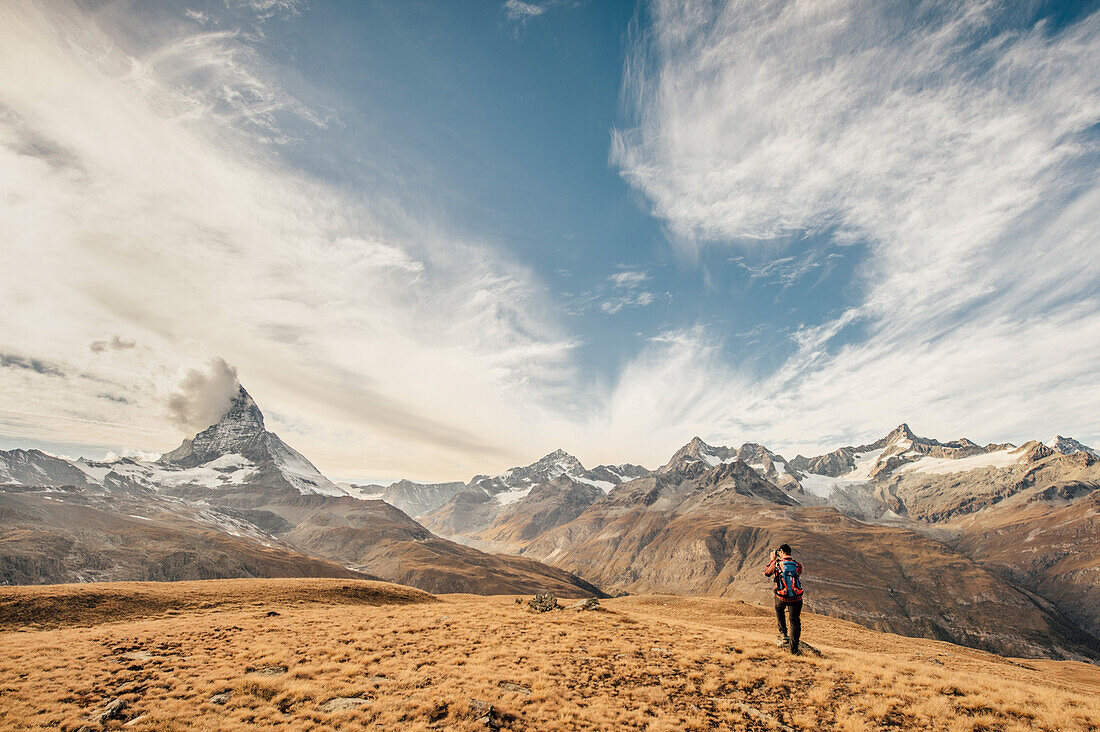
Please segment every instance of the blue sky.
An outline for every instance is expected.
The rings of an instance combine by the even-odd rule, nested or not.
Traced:
[[[612,129],[629,124],[619,100],[624,55],[641,18],[633,2],[529,4],[546,10],[522,22],[497,3],[448,4],[422,3],[313,4],[291,23],[280,24],[267,34],[273,62],[293,67],[307,89],[326,89],[323,105],[339,121],[282,152],[287,161],[335,184],[362,190],[394,187],[430,209],[432,216],[497,245],[533,269],[552,294],[578,342],[577,363],[595,380],[612,382],[619,368],[651,339],[670,329],[703,323],[728,335],[727,354],[758,370],[773,368],[794,349],[787,335],[802,324],[820,322],[855,301],[849,285],[859,248],[831,247],[828,236],[785,236],[780,257],[768,246],[682,255],[670,242],[664,226],[607,161]]]
[[[296,0],[9,5],[0,46],[0,306],[21,316],[0,325],[0,447],[38,446],[69,454],[160,453],[215,414],[219,405],[180,386],[241,378],[281,435],[337,479],[450,479],[499,470],[562,446],[587,462],[659,463],[696,433],[717,444],[762,441],[792,457],[876,437],[904,420],[931,437],[1019,442],[1060,433],[1100,442],[1097,143],[1100,103],[1099,3],[662,2],[307,2]],[[181,392],[196,403],[185,415],[172,410]]]

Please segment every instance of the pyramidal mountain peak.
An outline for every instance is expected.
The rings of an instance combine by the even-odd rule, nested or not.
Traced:
[[[886,438],[888,443],[896,442],[902,440],[909,440],[916,441],[920,439],[912,430],[907,423],[903,422],[888,434]]]
[[[227,410],[216,422],[192,437],[184,440],[179,447],[161,456],[156,463],[178,469],[190,469],[217,463],[216,471],[227,474],[230,468],[250,471],[249,475],[267,475],[274,483],[284,485],[304,494],[344,495],[348,493],[327,478],[305,457],[266,428],[262,412],[244,387],[239,385],[237,394],[233,397]]]
[[[683,468],[694,462],[702,462],[714,466],[726,461],[735,456],[737,452],[727,447],[716,447],[707,443],[698,436],[695,436],[675,453],[667,463],[658,469],[657,473],[666,473]]]
[[[258,448],[262,450],[263,436],[267,433],[262,412],[243,386],[238,386],[238,392],[232,399],[228,408],[218,421],[198,433],[194,437],[185,439],[179,447],[161,456],[157,462],[173,464],[183,467],[192,467],[235,452],[251,459]]]

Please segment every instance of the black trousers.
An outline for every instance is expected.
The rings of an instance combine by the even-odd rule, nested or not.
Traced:
[[[788,635],[786,615],[789,610],[790,618],[790,649],[795,652],[798,648],[801,629],[800,616],[803,604],[801,600],[793,602],[784,602],[776,597],[775,604],[776,615],[780,634]]]

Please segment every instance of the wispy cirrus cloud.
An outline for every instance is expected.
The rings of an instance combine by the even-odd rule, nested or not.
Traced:
[[[566,7],[576,7],[583,3],[576,0],[506,0],[500,7],[506,19],[517,30],[522,28],[535,19],[545,15],[549,11],[555,8]]]
[[[851,307],[795,331],[797,352],[775,378],[752,386],[772,408],[772,432],[823,436],[833,426],[923,419],[933,425],[972,424],[980,414],[996,436],[1062,419],[1095,436],[1100,397],[1086,362],[1100,362],[1100,274],[1096,246],[1100,231],[1096,162],[1100,83],[1100,13],[1094,12],[1056,30],[1045,21],[1027,21],[997,3],[890,4],[858,0],[839,2],[655,2],[646,6],[652,25],[639,32],[627,61],[623,100],[636,124],[613,133],[612,160],[686,247],[707,247],[818,232],[835,244],[863,243],[870,253],[857,271]],[[770,263],[742,265],[751,277],[797,280],[797,263],[780,252]],[[857,411],[846,419],[828,406],[827,396],[840,401],[858,393]]]
[[[531,19],[539,16],[546,12],[548,6],[544,3],[526,2],[523,0],[507,0],[502,4],[502,9],[508,19],[521,24],[525,23]]]
[[[643,286],[652,278],[647,271],[632,269],[622,269],[608,277],[610,291],[600,303],[600,310],[612,316],[627,307],[643,307],[653,304],[659,297]]]
[[[597,308],[601,312],[611,316],[629,307],[644,307],[670,297],[669,293],[658,294],[653,292],[645,285],[653,279],[651,273],[643,269],[619,265],[618,269],[607,277],[605,281],[592,289],[575,297],[570,309],[571,313],[578,314]]]

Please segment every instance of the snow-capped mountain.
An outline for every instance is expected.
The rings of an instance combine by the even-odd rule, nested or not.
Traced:
[[[70,460],[51,456],[36,450],[0,451],[0,483],[50,487],[73,486],[95,486],[118,490],[143,490],[174,493],[189,491],[271,490],[337,496],[348,494],[319,472],[308,459],[286,444],[276,434],[266,430],[262,413],[244,388],[240,387],[227,412],[217,422],[154,461],[125,458],[110,461]]]
[[[782,456],[757,443],[744,443],[738,448],[710,445],[697,436],[676,452],[668,462],[657,470],[658,474],[666,474],[684,469],[695,463],[701,463],[713,467],[723,464],[729,464],[741,460],[763,477],[784,488],[797,488],[796,475]]]
[[[1057,452],[1065,455],[1069,455],[1081,452],[1088,453],[1095,457],[1100,457],[1100,452],[1093,448],[1085,445],[1073,438],[1057,435],[1045,444]]]
[[[836,492],[861,486],[886,477],[918,473],[939,474],[962,472],[988,467],[1007,467],[1024,459],[1027,450],[1009,443],[980,445],[966,438],[945,442],[917,436],[904,422],[884,437],[870,444],[842,447],[830,453],[812,458],[798,456],[789,463],[797,473],[798,482],[806,493],[828,499]]]
[[[185,439],[178,448],[161,456],[157,463],[167,469],[192,470],[205,467],[218,472],[217,482],[207,481],[201,483],[209,487],[217,487],[221,484],[239,484],[264,474],[282,480],[303,494],[316,494],[338,496],[348,494],[327,478],[303,455],[286,444],[276,434],[266,430],[262,413],[242,385],[232,400],[230,407],[218,422],[189,439]]]
[[[495,476],[477,475],[467,485],[467,490],[479,490],[496,498],[497,502],[503,505],[514,503],[527,495],[534,486],[549,482],[561,476],[566,476],[578,482],[596,487],[605,493],[622,482],[649,473],[646,469],[633,464],[611,465],[602,465],[588,471],[578,459],[559,448],[527,466],[512,468],[502,474]]]
[[[16,449],[9,451],[0,451],[0,485],[40,485],[54,487],[64,485],[83,486],[88,483],[87,477],[83,471],[68,460],[52,456],[35,449],[29,450]]]
[[[570,482],[598,489],[592,500],[622,483],[650,473],[638,464],[602,465],[588,471],[576,457],[559,449],[526,466],[512,468],[498,476],[478,475],[442,505],[421,517],[426,526],[439,534],[460,540],[469,540],[479,532],[491,526],[506,507],[523,509],[521,503],[538,487],[552,484],[557,487],[539,491],[540,501],[546,501],[546,492],[556,490],[568,492],[570,496],[583,495],[569,489]]]
[[[0,584],[93,581],[206,579],[235,577],[312,576],[379,578],[435,592],[526,593],[549,591],[564,596],[600,594],[597,588],[564,571],[525,559],[492,555],[436,537],[400,510],[383,501],[355,498],[322,475],[307,459],[266,429],[262,413],[244,389],[240,387],[223,417],[157,460],[120,459],[110,461],[70,460],[31,450],[0,451],[0,580]]]
[[[528,541],[529,528],[543,525],[511,515],[479,534],[502,551],[520,544],[520,553],[584,575],[607,590],[640,593],[704,594],[758,601],[767,590],[759,568],[770,549],[785,541],[813,567],[813,610],[909,635],[925,635],[1013,654],[1098,658],[1100,631],[1096,515],[1100,492],[1100,461],[1082,450],[1065,456],[1037,443],[979,445],[966,438],[945,443],[920,437],[904,424],[868,445],[844,447],[825,455],[788,461],[760,445],[746,444],[735,450],[693,439],[655,474],[621,484],[570,519]],[[780,487],[776,475],[790,479]]]

